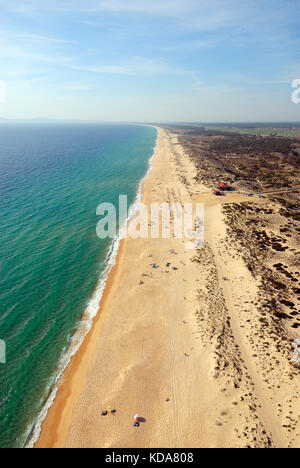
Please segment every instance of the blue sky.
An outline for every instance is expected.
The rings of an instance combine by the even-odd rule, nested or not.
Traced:
[[[54,0],[0,0],[0,80],[6,81],[7,95],[6,103],[0,103],[0,118],[28,118],[45,117],[65,119],[120,121],[275,121],[300,120],[300,106],[291,102],[292,80],[300,78],[300,0],[251,0],[247,1],[225,0]]]

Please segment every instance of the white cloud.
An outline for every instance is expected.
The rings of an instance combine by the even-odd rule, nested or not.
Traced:
[[[52,2],[42,2],[39,0],[16,0],[13,2],[10,0],[0,0],[3,9],[9,10],[15,13],[24,14],[29,13],[56,12],[103,13],[103,12],[115,14],[129,13],[148,15],[159,15],[167,17],[175,17],[184,23],[187,19],[190,24],[199,29],[210,29],[230,23],[244,11],[248,9],[246,5],[241,8],[240,1],[236,0],[139,0],[52,0]]]
[[[134,57],[125,62],[117,64],[86,65],[78,66],[74,65],[70,67],[75,70],[84,71],[94,73],[110,75],[146,76],[153,75],[186,75],[191,73],[191,72],[171,66],[163,61],[153,60],[142,57]]]
[[[287,24],[300,15],[300,3],[293,0],[275,0],[271,2],[267,0],[253,0],[249,2],[242,2],[238,0],[111,0],[53,0],[49,2],[38,0],[0,0],[0,9],[23,15],[34,15],[54,13],[64,14],[73,13],[101,14],[108,13],[115,15],[130,14],[172,18],[176,19],[177,23],[184,27],[200,31],[215,31],[221,28],[228,28],[232,27],[244,31],[253,29],[260,30],[262,25],[270,26],[276,28],[276,24],[282,22]],[[88,22],[92,18],[86,18]]]
[[[53,1],[47,6],[42,7],[37,0],[26,1],[26,6],[23,1],[23,8],[20,8],[20,11],[27,9],[31,11],[35,2],[37,10],[44,9],[63,11],[99,12],[126,13],[151,14],[160,14],[168,16],[172,16],[195,11],[199,11],[199,6],[212,4],[206,0],[202,0],[200,3],[199,0],[185,0],[184,2],[181,0],[153,0],[151,1],[145,0],[69,0]],[[10,7],[16,9],[16,5]],[[219,0],[211,0],[215,2]]]
[[[3,72],[7,72],[7,64],[11,65],[15,60],[14,67],[20,69],[21,64],[26,64],[27,69],[30,62],[40,62],[57,64],[60,63],[68,63],[71,59],[65,55],[61,55],[57,50],[59,46],[65,46],[66,44],[76,42],[49,36],[20,31],[1,29],[0,32],[0,60],[5,61],[1,68],[3,68]]]
[[[143,13],[154,14],[158,13],[170,15],[175,14],[179,12],[183,13],[197,9],[198,2],[194,0],[187,0],[184,2],[181,0],[163,0],[165,1],[157,0],[148,1],[142,0],[101,0],[103,1],[89,2],[91,10],[98,11],[125,12]]]
[[[217,96],[216,95],[220,96],[224,94],[236,94],[237,92],[242,90],[242,88],[235,87],[229,86],[226,84],[210,85],[201,81],[198,77],[197,75],[193,75],[192,80],[193,91],[194,89],[199,97],[200,95],[204,96],[213,95]]]
[[[7,39],[16,41],[20,40],[22,41],[35,42],[40,45],[42,44],[40,43],[57,44],[61,44],[74,43],[77,41],[57,38],[51,37],[35,34],[25,32],[6,30],[0,30],[0,37],[5,37],[7,41]]]
[[[63,91],[77,91],[79,92],[84,91],[88,91],[92,90],[92,87],[86,85],[76,84],[69,84],[63,87]]]
[[[66,63],[71,61],[71,58],[52,55],[49,54],[37,53],[32,52],[23,47],[11,45],[3,43],[0,46],[0,59],[8,59],[12,60],[15,59],[19,59],[25,61],[33,61],[51,63],[55,64],[62,63]]]

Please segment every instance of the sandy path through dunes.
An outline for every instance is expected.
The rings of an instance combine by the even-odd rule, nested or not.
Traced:
[[[237,254],[233,246],[226,244],[226,229],[220,205],[213,205],[207,211],[207,231],[206,236],[214,254],[220,288],[222,289],[229,314],[236,344],[238,345],[245,363],[247,370],[251,376],[254,390],[258,398],[258,405],[257,412],[264,423],[276,446],[280,447],[297,446],[300,436],[294,433],[295,439],[291,438],[291,433],[286,430],[284,416],[279,409],[283,406],[290,409],[290,415],[299,415],[299,378],[294,381],[288,380],[284,377],[291,371],[290,363],[276,355],[270,343],[266,347],[264,353],[257,353],[257,346],[265,340],[261,334],[260,311],[258,306],[259,300],[259,284],[260,278],[254,279],[241,258]],[[265,367],[267,360],[273,361],[273,372],[266,372]]]

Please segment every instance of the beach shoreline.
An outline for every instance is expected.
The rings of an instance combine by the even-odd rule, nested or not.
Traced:
[[[100,319],[101,311],[104,307],[110,289],[116,275],[119,261],[122,255],[123,247],[125,240],[121,233],[125,227],[121,225],[119,235],[114,241],[108,256],[108,261],[113,253],[114,245],[117,241],[118,245],[114,261],[105,279],[105,284],[101,296],[98,309],[98,313],[92,318],[92,324],[87,333],[85,332],[79,347],[71,356],[69,361],[55,385],[51,390],[48,398],[45,404],[47,405],[49,399],[53,402],[50,406],[41,410],[46,412],[46,416],[42,420],[38,429],[39,433],[37,437],[36,432],[36,427],[34,427],[31,434],[28,438],[26,445],[32,448],[39,447],[41,439],[44,440],[44,432],[43,427],[46,426],[45,431],[47,434],[47,447],[51,447],[55,445],[56,437],[56,432],[54,429],[57,425],[67,401],[72,397],[79,396],[78,388],[72,389],[72,382],[75,376],[77,370],[86,355],[86,351],[93,337],[94,332]],[[144,185],[153,168],[153,163],[156,156],[159,133],[159,128],[152,125],[143,125],[154,128],[157,132],[153,153],[149,161],[149,166],[146,174],[140,182],[135,201],[129,211],[128,219],[126,220],[126,224],[130,223],[131,219],[135,216],[140,204],[143,200],[144,194]],[[81,331],[77,330],[75,335]]]
[[[117,273],[118,261],[122,254],[124,238],[120,242],[115,264],[110,271],[99,306],[99,311],[93,321],[93,325],[85,337],[83,342],[78,350],[71,359],[59,382],[57,394],[52,406],[48,410],[47,415],[41,426],[41,432],[37,441],[34,445],[38,449],[41,443],[45,449],[54,447],[60,439],[56,432],[62,419],[64,419],[64,425],[63,430],[66,430],[66,419],[70,422],[71,416],[69,412],[68,415],[63,414],[67,404],[72,398],[75,402],[82,388],[77,382],[85,383],[80,379],[76,381],[76,378],[79,366],[86,370],[91,357],[92,351],[88,352],[88,348],[92,343],[95,334],[100,331],[99,326],[101,311],[105,304],[111,286]]]

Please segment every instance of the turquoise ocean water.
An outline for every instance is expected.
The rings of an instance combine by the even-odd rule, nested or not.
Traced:
[[[155,146],[157,131],[150,127],[129,125],[55,124],[1,124],[0,129],[0,208],[1,230],[0,257],[0,339],[7,343],[7,364],[0,364],[0,448],[23,447],[31,431],[38,432],[38,427],[33,424],[42,417],[41,410],[49,405],[49,394],[59,374],[70,358],[70,343],[75,331],[83,324],[87,328],[90,324],[89,320],[96,311],[103,287],[103,279],[108,270],[107,257],[112,247],[112,240],[99,240],[96,235],[96,226],[99,219],[96,215],[96,207],[102,202],[113,202],[117,207],[119,194],[127,194],[129,203],[134,204],[142,178],[146,175]],[[82,322],[83,314],[87,320]]]

